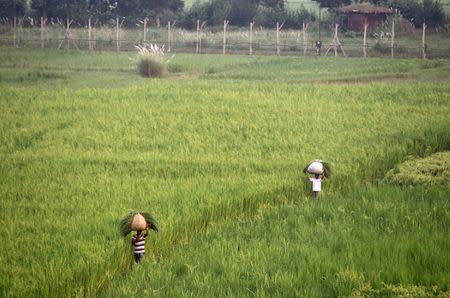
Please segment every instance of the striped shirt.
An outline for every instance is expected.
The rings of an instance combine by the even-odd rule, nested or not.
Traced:
[[[145,252],[145,238],[142,234],[140,235],[134,235],[132,238],[132,243],[134,247],[134,253],[137,254],[141,254]]]

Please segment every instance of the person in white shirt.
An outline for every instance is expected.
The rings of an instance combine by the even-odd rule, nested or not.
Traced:
[[[310,177],[309,180],[311,181],[312,185],[312,194],[313,198],[317,198],[321,190],[322,179],[322,175],[320,174],[315,174],[315,176],[314,178]]]

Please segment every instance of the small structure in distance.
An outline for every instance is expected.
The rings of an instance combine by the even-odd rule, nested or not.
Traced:
[[[373,32],[378,26],[382,25],[389,15],[393,14],[394,12],[392,9],[384,7],[377,6],[367,3],[360,4],[354,4],[342,7],[341,10],[347,17],[347,30],[357,32],[364,32],[364,27],[367,23],[369,32]]]

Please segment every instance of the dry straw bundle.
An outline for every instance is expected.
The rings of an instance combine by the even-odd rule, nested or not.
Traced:
[[[120,232],[123,237],[127,236],[131,231],[144,230],[148,228],[152,229],[157,232],[158,230],[157,223],[153,216],[147,212],[143,212],[131,211],[125,216],[124,216],[120,222]]]

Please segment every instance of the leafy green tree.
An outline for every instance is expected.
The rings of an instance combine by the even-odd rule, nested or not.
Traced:
[[[37,11],[37,13],[45,17],[57,17],[61,18],[68,17],[75,19],[85,18],[88,10],[88,3],[84,0],[31,0],[31,8]]]
[[[261,1],[256,1],[257,3],[258,4],[263,6],[266,7],[278,9],[284,9],[285,5],[284,6],[285,2],[284,0],[259,0]]]
[[[439,0],[421,0],[423,1],[415,0],[389,0],[384,2],[387,5],[399,9],[401,13],[404,17],[408,19],[417,27],[421,27],[424,21],[428,26],[433,27],[437,27],[444,26],[446,16],[442,5]]]
[[[384,0],[368,0],[370,1],[366,0],[353,0],[353,2],[358,3],[368,3],[366,2],[376,5],[380,5],[384,3],[386,1]]]
[[[249,1],[231,0],[231,7],[229,19],[233,25],[242,26],[247,26],[249,22],[254,19],[257,12],[258,4],[253,1]]]
[[[31,8],[36,11],[36,14],[42,16],[47,17],[48,15],[48,7],[49,1],[47,0],[31,0]]]
[[[90,16],[99,17],[104,20],[108,18],[111,18],[116,7],[115,2],[108,0],[88,0],[87,5],[88,13]]]
[[[446,16],[442,5],[438,0],[424,0],[423,3],[423,9],[421,10],[421,14],[419,20],[419,21],[424,22],[429,26],[433,27],[437,27],[444,26]]]
[[[27,7],[27,5],[26,0],[0,0],[0,16],[6,16],[10,17],[15,16],[24,15],[26,11]]]
[[[142,10],[140,7],[140,0],[120,0],[116,2],[115,11],[114,11],[117,15],[124,16],[141,16],[142,12]]]
[[[318,3],[320,7],[325,8],[336,8],[345,5],[349,5],[353,1],[349,0],[313,0]]]
[[[284,6],[285,0],[212,0],[211,2],[203,3],[197,2],[187,11],[182,15],[182,23],[187,25],[188,28],[193,28],[196,19],[206,20],[209,26],[221,26],[226,18],[232,25],[243,26],[248,26],[249,22],[257,18],[260,19],[262,15],[285,15]],[[194,21],[190,21],[188,17],[192,17]]]
[[[231,10],[232,10],[232,1],[230,0],[216,0],[211,2],[210,17],[209,23],[214,26],[217,25],[221,25],[225,19],[229,19]]]
[[[210,19],[211,11],[211,5],[208,3],[202,3],[197,1],[188,9],[184,11],[185,12],[180,15],[180,20],[179,22],[180,26],[189,29],[194,29],[196,28],[197,20],[201,20],[202,22]]]
[[[184,6],[184,0],[118,0],[117,3],[117,9],[116,11],[117,15],[126,16],[142,17],[147,16],[155,16],[160,14],[166,11],[171,11],[175,13],[181,12]]]

